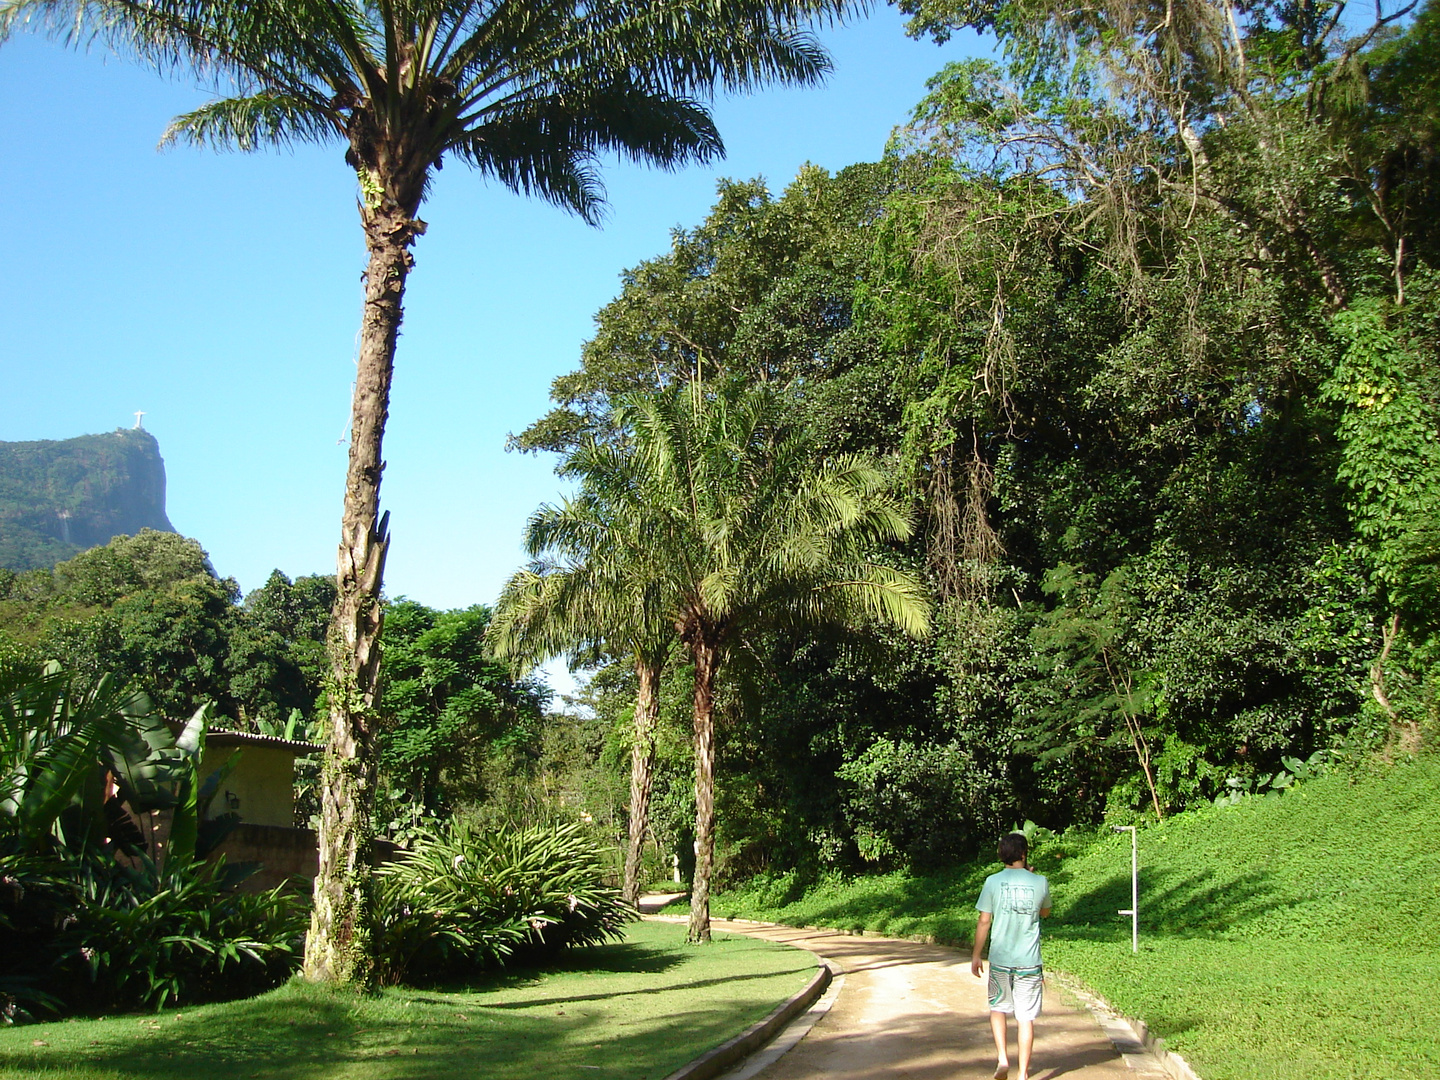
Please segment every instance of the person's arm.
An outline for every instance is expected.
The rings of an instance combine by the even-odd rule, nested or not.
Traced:
[[[1039,913],[1040,918],[1047,918],[1051,914],[1052,906],[1052,902],[1047,880],[1045,893]]]
[[[981,976],[983,954],[993,919],[992,913],[988,911],[981,911],[978,916],[972,955],[971,971],[973,976],[977,978]]]

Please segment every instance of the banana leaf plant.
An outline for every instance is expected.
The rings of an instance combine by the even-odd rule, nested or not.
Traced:
[[[125,837],[131,846],[147,851],[162,871],[207,857],[241,820],[235,812],[207,818],[213,798],[239,762],[240,752],[233,753],[221,766],[202,779],[201,768],[213,708],[207,702],[175,732],[154,710],[136,717],[119,738],[104,748],[102,757],[115,783],[115,791],[108,801],[111,822],[117,819],[116,809],[127,809],[136,830]]]
[[[0,825],[25,849],[40,850],[57,841],[75,848],[92,839],[91,827],[101,824],[97,767],[105,750],[122,739],[138,717],[154,711],[149,699],[107,674],[86,687],[53,662],[38,668],[0,670]]]
[[[40,667],[13,667],[0,670],[0,828],[18,849],[39,853],[57,844],[73,852],[94,848],[132,856],[147,851],[161,867],[205,858],[240,820],[236,813],[205,820],[212,799],[238,762],[238,752],[202,781],[200,773],[212,708],[206,704],[174,733],[147,696],[108,674],[87,684],[53,662]]]

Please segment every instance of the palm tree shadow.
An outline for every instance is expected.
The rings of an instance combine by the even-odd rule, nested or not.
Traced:
[[[684,963],[685,958],[672,949],[628,941],[570,949],[556,957],[535,959],[458,979],[426,983],[424,988],[449,993],[464,992],[485,993],[521,987],[535,983],[547,975],[567,971],[584,971],[595,974],[642,974],[661,975]],[[429,1001],[450,1000],[437,998],[416,998]]]
[[[1254,923],[1285,906],[1270,871],[1260,868],[1236,870],[1218,868],[1185,874],[1159,869],[1141,870],[1139,893],[1140,925],[1148,933],[1184,938],[1213,937]],[[1112,940],[1127,932],[1129,920],[1118,913],[1131,905],[1131,880],[1128,874],[1118,873],[1087,892],[1067,897],[1064,909],[1046,929],[1047,936],[1072,940]]]
[[[615,991],[590,994],[568,994],[552,998],[529,999],[513,1002],[486,1002],[483,1008],[495,1010],[523,1010],[569,1003],[606,1000],[624,997],[635,997],[670,992],[680,989],[700,989],[715,986],[736,984],[752,980],[760,980],[774,978],[774,971],[743,975],[729,975],[722,977],[656,984],[639,989],[633,987]]]

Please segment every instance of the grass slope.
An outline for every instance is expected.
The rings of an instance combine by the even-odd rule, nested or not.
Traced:
[[[632,927],[625,943],[574,951],[561,966],[538,972],[498,973],[456,990],[391,989],[370,998],[338,993],[296,981],[255,999],[152,1015],[32,1025],[0,1031],[0,1078],[36,1080],[414,1080],[451,1076],[506,1080],[535,1077],[613,1080],[656,1080],[752,1024],[804,985],[814,971],[814,956],[798,950],[737,936],[717,934],[711,947],[686,946],[683,926],[642,922]]]
[[[1046,965],[1078,976],[1126,1014],[1142,1018],[1208,1080],[1352,1080],[1377,1075],[1400,1080],[1431,1080],[1440,1075],[1440,759],[1427,758],[1359,779],[1336,775],[1308,782],[1281,798],[1259,798],[1179,816],[1141,831],[1141,952],[1131,956],[1128,919],[1115,913],[1130,906],[1129,838],[1107,834],[1053,838],[1037,849],[1036,864],[1051,880],[1056,912],[1046,927]],[[718,914],[968,941],[974,921],[973,900],[992,862],[933,877],[888,876],[827,883],[802,891],[793,879],[775,879],[715,898]]]

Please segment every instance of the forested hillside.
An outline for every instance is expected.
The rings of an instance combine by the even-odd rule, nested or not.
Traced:
[[[18,571],[51,566],[88,548],[107,543],[114,536],[135,534],[144,528],[174,532],[166,513],[164,464],[155,438],[144,429],[134,428],[58,441],[0,443],[0,568]]]
[[[1222,6],[1004,4],[1001,15],[943,2],[913,4],[912,32],[942,38],[967,25],[997,33],[1004,61],[957,64],[940,73],[883,160],[831,173],[809,167],[778,194],[760,180],[722,183],[711,215],[625,275],[575,370],[553,384],[554,410],[513,439],[518,450],[555,452],[580,493],[531,529],[536,565],[513,583],[515,619],[549,627],[553,649],[603,663],[590,697],[620,749],[649,739],[648,703],[660,703],[650,826],[660,850],[690,848],[696,612],[746,588],[738,562],[678,597],[668,538],[696,509],[656,509],[648,548],[626,515],[641,496],[666,507],[646,402],[677,391],[733,411],[761,391],[784,398],[784,418],[744,439],[805,440],[815,462],[881,464],[915,524],[908,540],[875,543],[872,558],[927,583],[935,631],[919,645],[867,618],[800,628],[777,607],[724,644],[714,749],[720,878],[734,881],[758,870],[874,870],[942,865],[989,849],[996,832],[1028,818],[1046,826],[1158,818],[1279,782],[1295,767],[1420,752],[1437,733],[1440,378],[1440,204],[1440,12],[1433,6],[1377,14],[1260,4],[1236,24]],[[670,610],[678,633],[657,687],[648,687],[632,633],[595,622],[589,634],[562,633],[582,607],[565,592],[584,572],[592,605],[631,581],[633,611]],[[719,548],[750,543],[765,519],[718,509],[694,529]],[[700,690],[694,691],[695,753],[705,747]],[[743,507],[761,480],[724,496]]]

